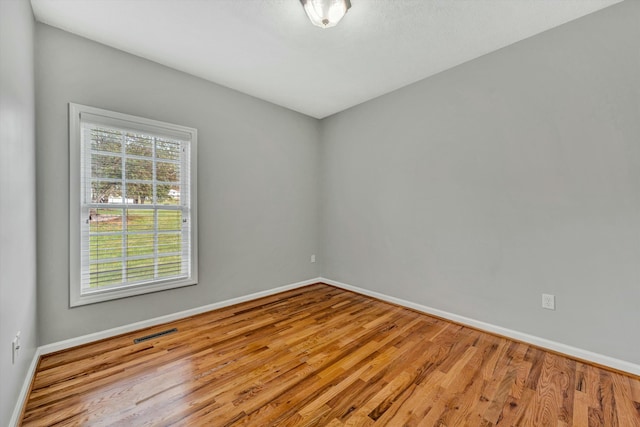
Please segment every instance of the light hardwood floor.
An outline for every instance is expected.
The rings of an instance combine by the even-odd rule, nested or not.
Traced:
[[[605,370],[529,346],[333,287],[317,284],[46,356],[41,358],[24,411],[23,426],[104,425],[142,426],[147,425],[250,425],[257,426],[340,425],[507,426],[640,426],[640,379]],[[134,345],[133,338],[176,327],[178,332]]]

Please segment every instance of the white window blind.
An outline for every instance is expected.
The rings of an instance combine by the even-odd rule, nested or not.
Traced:
[[[195,174],[192,168],[192,158],[196,135],[195,129],[188,128],[88,107],[71,104],[70,111],[78,146],[71,149],[79,152],[79,186],[72,180],[71,188],[79,192],[79,222],[75,225],[79,232],[79,247],[75,248],[79,262],[78,281],[72,284],[72,305],[84,304],[196,283],[194,189]]]

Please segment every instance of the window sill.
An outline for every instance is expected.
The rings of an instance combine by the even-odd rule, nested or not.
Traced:
[[[141,284],[109,289],[98,290],[87,292],[77,295],[72,295],[70,301],[70,307],[75,307],[134,296],[183,287],[196,285],[198,283],[192,278],[188,278],[181,280],[172,280],[164,282],[156,282],[149,284]]]

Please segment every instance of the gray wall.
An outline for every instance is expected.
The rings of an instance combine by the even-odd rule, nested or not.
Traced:
[[[35,150],[34,63],[33,35],[34,31],[34,20],[29,2],[25,0],[1,0],[0,5],[0,220],[0,425],[7,426],[37,344],[36,323],[36,275]],[[17,362],[12,365],[11,343],[17,331],[21,332],[21,348]]]
[[[326,277],[447,311],[640,364],[640,193],[640,1],[627,1],[516,44],[331,117],[322,121],[322,252]],[[541,292],[556,294],[557,311],[541,309]]]
[[[310,264],[309,257],[317,251],[318,234],[318,121],[274,105],[42,24],[36,24],[36,98],[37,102],[38,292],[40,344],[45,344],[308,279],[319,276],[318,263]],[[198,155],[199,285],[68,309],[69,256],[68,235],[68,101],[198,128]]]
[[[632,337],[638,324],[637,303],[640,296],[640,112],[639,3],[627,1],[339,114],[320,122],[262,101],[41,24],[36,24],[38,255],[38,293],[41,345],[322,275],[337,280],[638,363],[640,350]],[[72,309],[68,309],[68,102],[76,102],[195,127],[199,130],[199,223],[200,285]],[[555,293],[559,310],[552,312],[540,309],[540,293]],[[309,264],[311,253],[318,253],[318,264]]]

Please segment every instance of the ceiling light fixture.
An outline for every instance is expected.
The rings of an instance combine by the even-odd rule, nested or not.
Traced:
[[[343,17],[351,6],[350,0],[300,0],[309,19],[315,25],[322,28],[327,28],[335,26]]]

